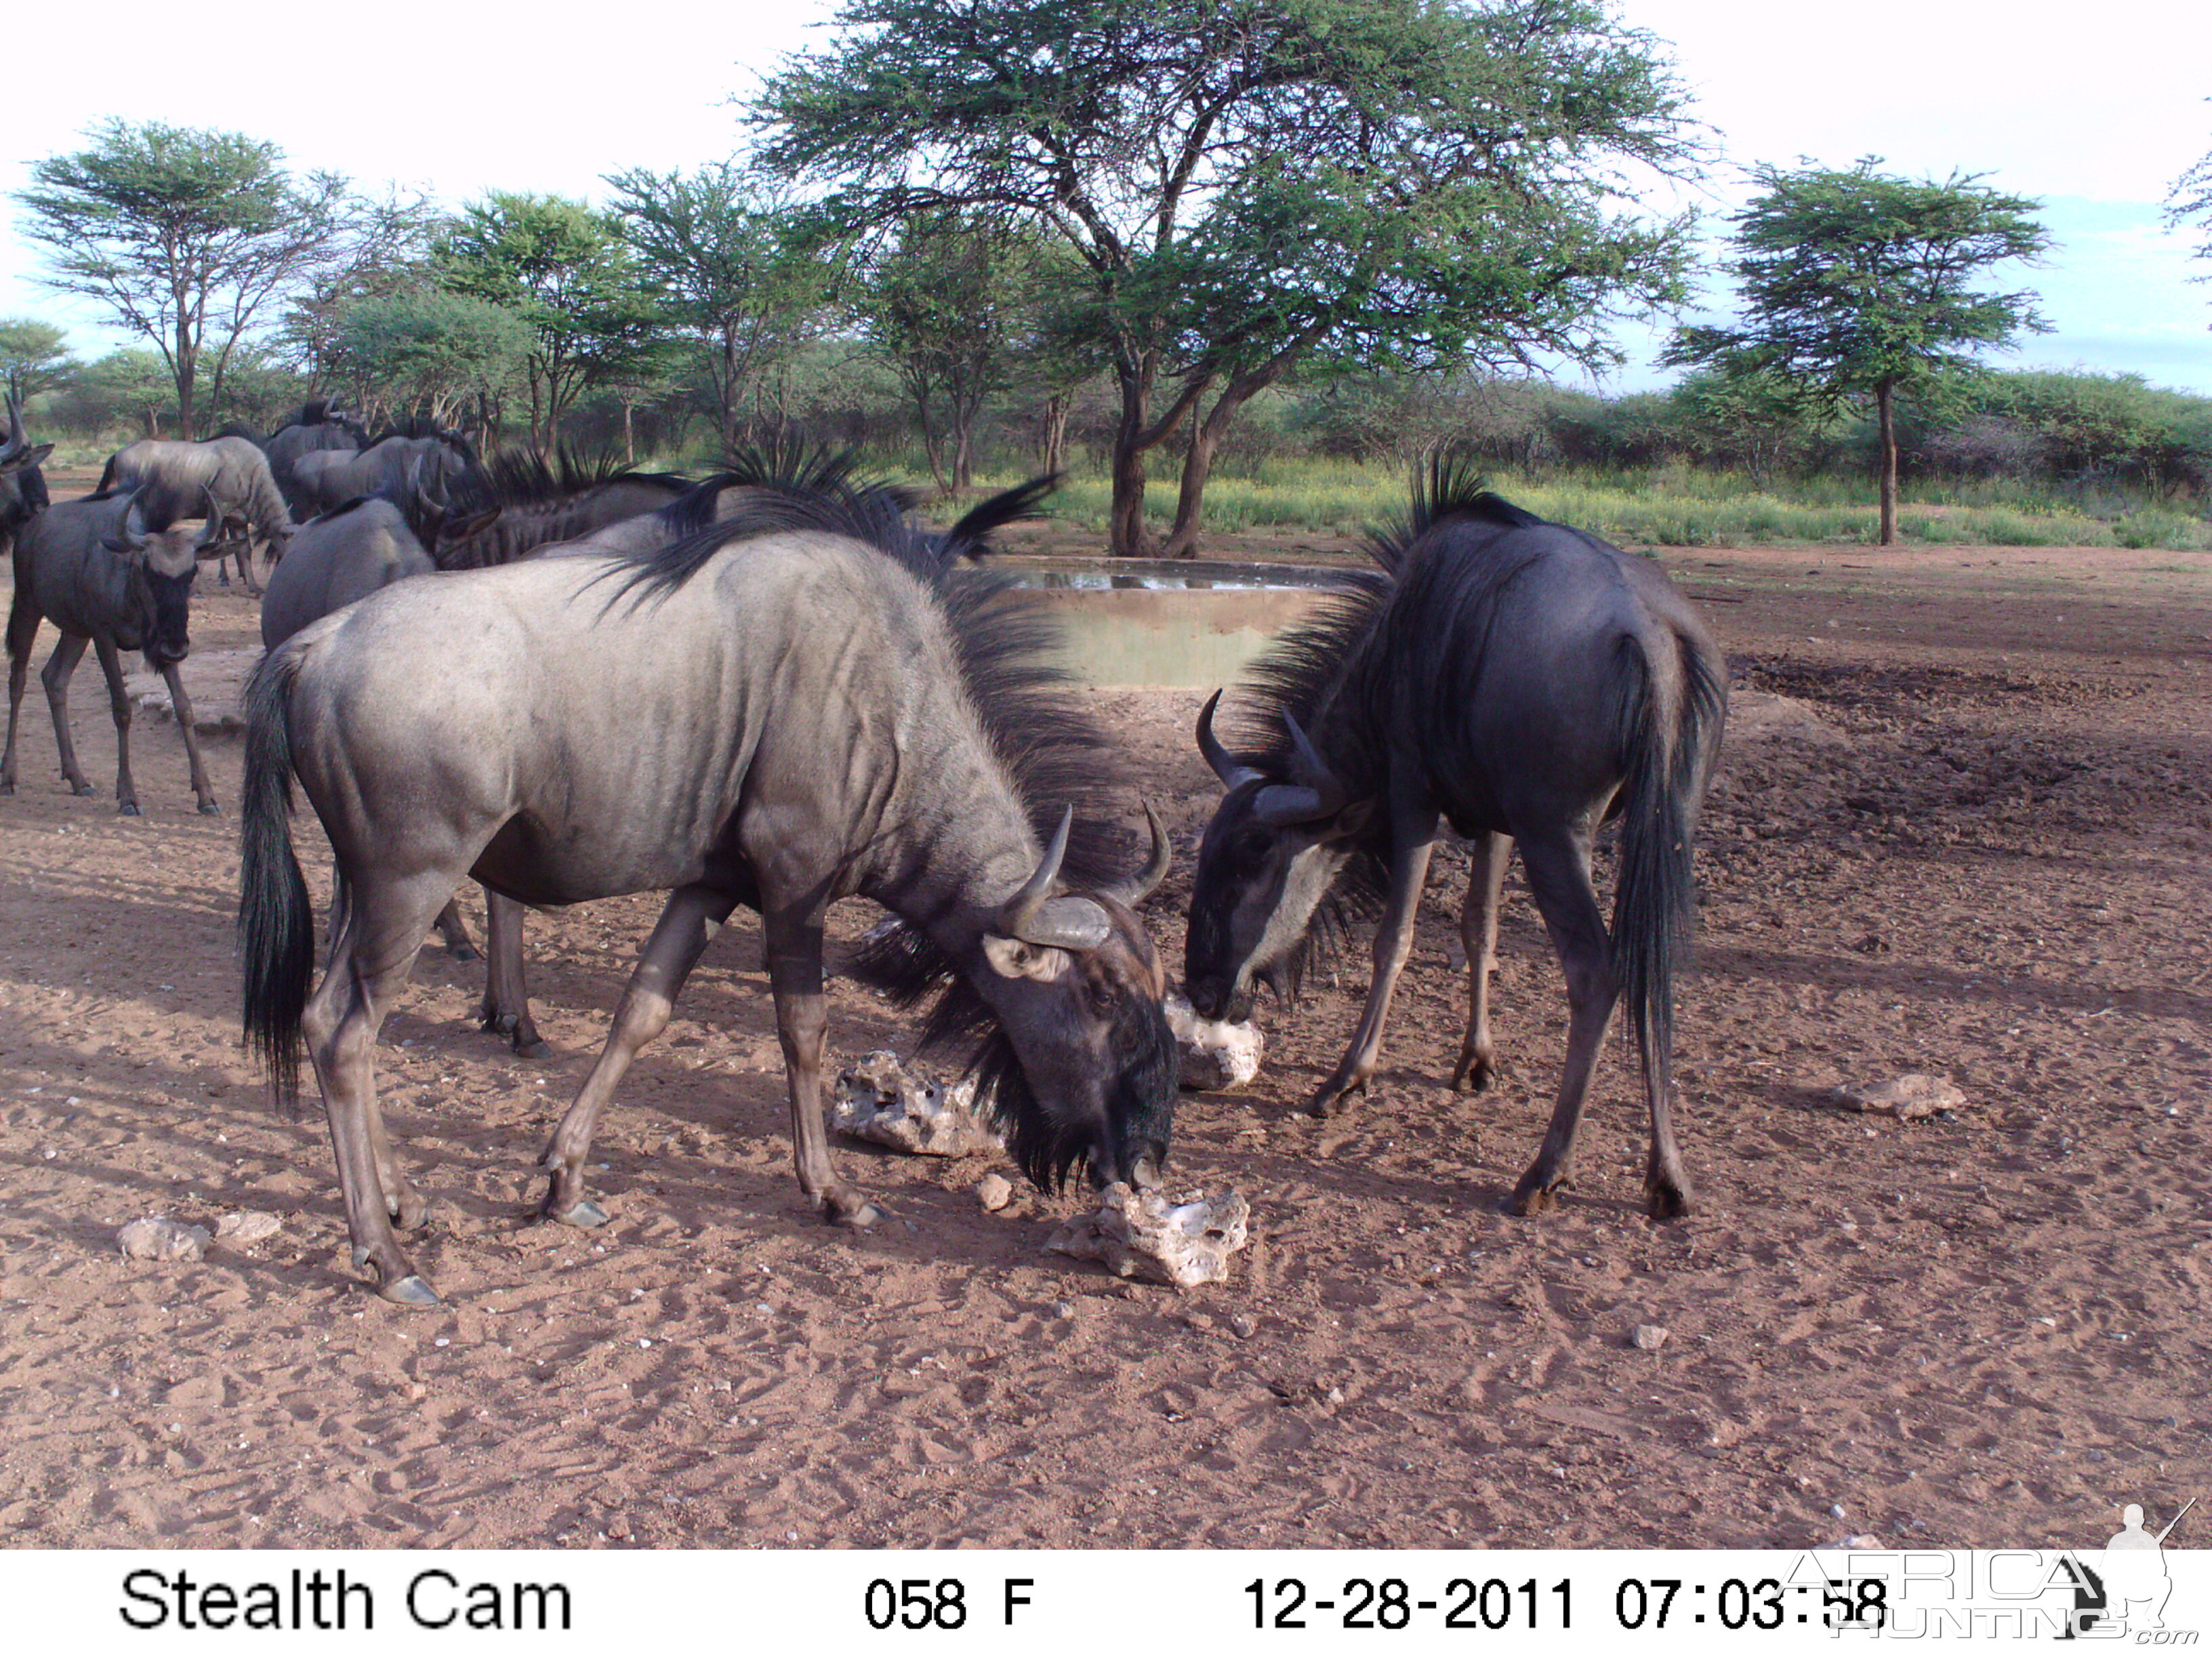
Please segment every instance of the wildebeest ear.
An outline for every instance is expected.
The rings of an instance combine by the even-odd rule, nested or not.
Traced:
[[[3,462],[0,462],[0,471],[10,471],[24,469],[37,465],[51,454],[54,447],[52,442],[31,447],[19,455],[9,458]]]
[[[982,939],[983,950],[992,968],[1003,977],[1031,979],[1046,983],[1058,979],[1066,972],[1072,960],[1066,951],[1055,947],[1035,945],[1021,940],[986,933]]]

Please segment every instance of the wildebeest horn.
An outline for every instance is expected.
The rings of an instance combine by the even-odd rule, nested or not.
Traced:
[[[21,414],[16,377],[10,374],[6,397],[9,431],[5,442],[0,442],[0,464],[13,459],[26,451],[28,446]]]
[[[143,486],[134,490],[127,501],[119,528],[119,550],[131,551],[143,549],[150,539],[151,533],[147,526],[143,504],[146,489]]]
[[[1343,806],[1346,791],[1317,753],[1296,717],[1285,711],[1284,720],[1295,752],[1292,783],[1271,786],[1260,791],[1255,801],[1255,816],[1271,827],[1285,828],[1332,817]]]
[[[195,543],[195,554],[198,555],[221,539],[223,526],[223,514],[211,491],[204,488],[203,491],[205,513],[205,521],[203,532]]]
[[[1133,879],[1101,889],[1102,893],[1132,908],[1159,887],[1171,865],[1172,846],[1149,801],[1143,803],[1151,834],[1152,849],[1147,865]]]
[[[1050,898],[1067,845],[1073,817],[1072,805],[1064,809],[1062,819],[1040,862],[1024,885],[1006,902],[994,921],[994,932],[1033,945],[1081,951],[1091,949],[1104,940],[1112,929],[1104,912],[1094,902],[1077,897]]]
[[[1218,689],[1202,708],[1197,728],[1197,739],[1201,753],[1226,789],[1233,790],[1244,782],[1265,775],[1231,756],[1215,736],[1212,730],[1212,717],[1223,694]]]

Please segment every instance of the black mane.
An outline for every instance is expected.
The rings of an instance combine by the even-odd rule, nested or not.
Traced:
[[[469,477],[466,501],[457,498],[453,505],[480,509],[524,507],[565,501],[597,487],[622,480],[665,485],[682,491],[691,488],[692,480],[673,473],[639,471],[634,465],[617,460],[610,452],[586,459],[562,444],[550,459],[536,448],[516,446],[503,448]]]
[[[434,439],[454,448],[473,465],[479,464],[475,447],[464,434],[425,418],[410,416],[388,425],[370,439],[365,439],[359,447],[365,451],[391,439],[414,440]]]

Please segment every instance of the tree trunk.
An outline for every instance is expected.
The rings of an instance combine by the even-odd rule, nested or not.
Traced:
[[[1895,518],[1898,471],[1898,454],[1893,414],[1893,387],[1885,381],[1875,386],[1881,451],[1880,510],[1880,546],[1887,547],[1896,544]]]
[[[631,400],[625,398],[623,403],[624,420],[625,465],[635,465],[635,452],[633,420],[634,404]]]
[[[1232,377],[1211,410],[1194,429],[1186,454],[1175,523],[1162,550],[1163,556],[1183,558],[1194,556],[1202,511],[1203,493],[1210,477],[1213,458],[1244,404],[1280,378],[1300,346],[1292,346],[1251,373]]]
[[[1057,474],[1065,470],[1066,434],[1073,395],[1071,390],[1049,394],[1046,401],[1040,439],[1040,460],[1042,471],[1048,474]]]

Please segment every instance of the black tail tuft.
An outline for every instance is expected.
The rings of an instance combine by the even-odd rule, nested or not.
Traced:
[[[297,1107],[300,1038],[313,971],[313,921],[308,892],[290,841],[292,769],[288,701],[297,667],[296,653],[281,649],[265,657],[244,693],[248,720],[240,813],[241,889],[238,922],[243,964],[243,1023],[245,1040],[259,1052],[280,1104],[289,1110]]]
[[[1673,979],[1695,908],[1692,848],[1707,754],[1717,739],[1725,706],[1725,684],[1711,662],[1686,641],[1675,642],[1681,675],[1678,707],[1669,725],[1641,642],[1632,636],[1622,639],[1617,662],[1622,688],[1617,729],[1628,769],[1622,793],[1620,865],[1612,927],[1613,968],[1633,1026],[1645,1076],[1664,1097],[1671,1094]]]

